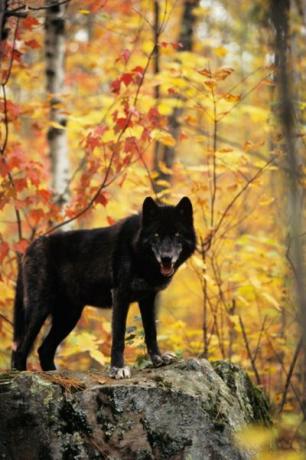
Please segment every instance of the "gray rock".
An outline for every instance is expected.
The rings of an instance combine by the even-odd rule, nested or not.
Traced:
[[[0,374],[0,459],[19,460],[75,460],[79,459],[132,460],[168,459],[175,460],[240,460],[252,458],[251,452],[241,452],[233,441],[233,433],[248,423],[270,423],[269,411],[266,399],[261,391],[254,387],[247,375],[238,367],[224,362],[210,363],[205,360],[190,359],[157,369],[147,368],[140,371],[134,371],[131,380],[112,381],[105,372],[82,374],[66,372],[31,373],[27,372]]]

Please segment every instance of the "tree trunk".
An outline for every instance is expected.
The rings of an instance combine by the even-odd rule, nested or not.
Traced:
[[[5,18],[5,14],[7,7],[7,0],[0,0],[0,43],[1,45],[1,40],[5,39],[4,38]],[[0,65],[1,63],[1,57],[2,52],[0,55]]]
[[[157,179],[154,184],[156,193],[160,192],[166,188],[164,181],[170,183],[172,176],[159,168],[160,163],[164,163],[168,169],[172,169],[175,159],[176,152],[175,147],[165,146],[157,142],[155,147],[154,158],[154,169],[158,174]],[[198,6],[200,0],[185,0],[184,2],[180,33],[178,41],[181,44],[180,51],[192,51],[195,22],[196,22],[196,17],[193,13],[193,9]],[[177,141],[179,137],[180,128],[180,124],[178,120],[182,112],[182,108],[174,108],[173,112],[168,121],[169,130],[173,138]],[[159,69],[159,65],[155,63],[155,68]],[[156,183],[159,180],[164,182],[160,184]],[[155,30],[158,23],[155,20]],[[155,37],[156,35],[156,29],[155,31]]]
[[[69,175],[70,166],[69,161],[66,129],[67,119],[63,109],[64,105],[63,99],[65,67],[65,22],[66,4],[59,5],[46,8],[45,27],[45,46],[46,68],[46,88],[48,93],[50,106],[49,116],[50,126],[48,132],[48,138],[49,152],[51,161],[52,185],[55,200],[59,205],[63,205],[68,199],[68,193],[67,186]],[[46,6],[50,5],[50,0],[46,0]]]
[[[296,140],[296,112],[294,104],[294,96],[292,90],[292,77],[293,71],[290,58],[289,29],[290,0],[271,0],[271,20],[276,32],[275,36],[276,76],[279,98],[279,117],[283,135],[286,166],[286,180],[288,191],[288,209],[285,210],[288,217],[289,245],[289,255],[295,276],[296,300],[299,311],[299,322],[303,338],[304,350],[304,373],[306,370],[306,308],[305,271],[305,248],[303,242],[305,239],[305,232],[303,224],[303,190],[301,173],[302,159],[298,152]],[[304,400],[305,408],[304,414],[306,414],[306,399]]]

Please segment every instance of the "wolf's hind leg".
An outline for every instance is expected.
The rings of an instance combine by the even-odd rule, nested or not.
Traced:
[[[16,345],[16,350],[13,351],[12,360],[12,368],[22,371],[22,370],[26,370],[26,363],[28,355],[33,345],[35,339],[48,315],[48,311],[44,309],[39,310],[39,307],[36,308],[32,305],[26,313],[26,330],[24,335]]]
[[[45,371],[57,369],[54,363],[55,352],[58,346],[69,334],[74,328],[80,318],[84,306],[76,308],[67,304],[53,314],[51,329],[38,350],[41,367]]]

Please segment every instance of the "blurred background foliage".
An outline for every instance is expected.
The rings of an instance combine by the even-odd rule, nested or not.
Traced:
[[[145,196],[150,195],[166,203],[175,204],[181,196],[188,195],[193,202],[198,243],[196,254],[180,271],[160,299],[159,330],[161,346],[182,356],[197,355],[213,360],[226,359],[244,366],[269,396],[276,415],[283,413],[278,435],[281,440],[275,448],[292,449],[287,458],[294,459],[302,445],[305,434],[304,418],[306,386],[293,285],[294,281],[286,220],[287,194],[284,169],[283,140],[276,116],[278,105],[275,77],[274,33],[269,16],[269,3],[262,0],[237,2],[222,0],[100,1],[96,0],[63,2],[65,31],[64,39],[65,53],[64,84],[60,93],[53,95],[46,91],[45,59],[46,13],[45,2],[33,0],[29,2],[10,1],[9,8],[18,12],[7,18],[1,53],[2,95],[1,99],[0,218],[0,368],[9,368],[12,336],[12,310],[17,263],[30,241],[67,219],[73,219],[68,228],[91,228],[108,225],[140,209]],[[85,370],[109,363],[111,331],[110,312],[88,306],[76,328],[57,352],[57,366],[74,370]],[[305,19],[302,2],[295,0],[290,4],[290,38],[291,74],[296,110],[296,140],[300,153],[301,189],[305,188],[304,141],[302,130],[305,111]],[[50,130],[64,131],[68,138],[69,173],[64,191],[57,195],[52,186],[53,160],[50,154]],[[144,355],[143,336],[137,305],[130,309],[126,359],[142,364]],[[246,443],[255,438],[264,446],[271,440],[257,434],[245,434]],[[38,371],[37,354],[33,353],[28,366]],[[66,122],[59,122],[50,116],[50,105]],[[280,452],[268,453],[263,450],[262,458],[274,458]]]

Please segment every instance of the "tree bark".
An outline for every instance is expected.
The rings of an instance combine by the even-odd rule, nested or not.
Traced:
[[[69,161],[66,129],[67,119],[63,110],[64,104],[63,97],[65,69],[65,22],[66,4],[59,5],[46,8],[45,25],[45,47],[46,69],[46,88],[48,93],[50,106],[49,116],[50,126],[48,132],[48,138],[49,152],[51,161],[52,185],[55,200],[59,205],[63,205],[68,199],[67,184],[69,176],[70,165]],[[46,6],[50,5],[50,0],[46,0]]]
[[[167,181],[170,185],[171,175],[160,169],[160,163],[164,163],[168,169],[172,169],[175,160],[176,152],[175,147],[165,146],[157,142],[155,147],[154,156],[154,170],[159,174],[154,184],[156,193],[163,191],[166,187],[164,183],[158,184],[156,181]],[[192,51],[193,44],[194,30],[196,18],[193,14],[193,9],[198,6],[200,0],[185,0],[183,10],[180,33],[178,41],[181,45],[178,51]],[[169,131],[174,139],[177,141],[179,137],[180,127],[179,118],[182,112],[182,108],[174,108],[173,112],[168,121]],[[159,69],[159,65],[155,63],[155,68]],[[155,32],[155,38],[156,36],[156,30]]]
[[[0,0],[0,40],[4,39],[3,38],[3,34],[5,25],[5,14],[7,6],[7,1],[5,0]],[[0,62],[1,64],[1,59]]]
[[[290,0],[271,0],[271,20],[275,30],[275,61],[277,74],[276,79],[279,97],[279,118],[284,140],[284,150],[286,165],[286,180],[288,191],[288,209],[285,210],[288,217],[289,243],[289,257],[294,271],[296,292],[295,293],[296,300],[299,311],[299,322],[303,338],[304,358],[304,373],[306,369],[306,308],[305,271],[305,248],[303,244],[305,237],[303,223],[303,190],[300,171],[302,164],[302,160],[298,152],[296,140],[296,113],[292,88],[292,76],[293,71],[290,60],[289,29]],[[305,414],[306,412],[306,399],[305,401]]]

